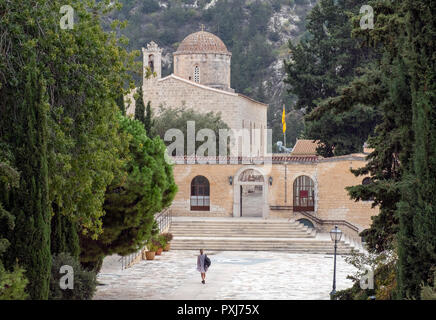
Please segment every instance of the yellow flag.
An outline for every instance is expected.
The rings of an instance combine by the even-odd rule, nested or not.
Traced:
[[[283,132],[284,134],[286,130],[286,126],[285,113],[285,106],[283,106],[282,120]]]

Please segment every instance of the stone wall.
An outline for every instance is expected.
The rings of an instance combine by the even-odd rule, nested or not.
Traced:
[[[315,186],[315,208],[314,217],[325,220],[345,220],[357,227],[360,231],[368,227],[371,223],[371,216],[378,214],[378,208],[371,209],[372,202],[350,200],[345,187],[360,184],[364,177],[356,177],[349,171],[350,167],[354,168],[361,167],[365,164],[365,160],[357,160],[352,157],[333,160],[321,159],[314,163],[305,163],[273,164],[270,171],[266,177],[267,203],[269,208],[268,217],[273,218],[285,218],[294,219],[298,216],[292,211],[293,201],[293,185],[295,178],[301,175],[307,175],[313,179]],[[229,184],[229,176],[233,177],[245,165],[239,164],[176,164],[174,168],[174,176],[179,187],[179,191],[175,198],[172,207],[174,215],[205,216],[233,216],[234,186]],[[210,182],[210,212],[190,211],[190,184],[193,178],[198,175],[204,175]],[[268,182],[269,176],[273,179],[271,186]],[[273,209],[281,206],[281,210]],[[285,176],[285,166],[287,172]]]

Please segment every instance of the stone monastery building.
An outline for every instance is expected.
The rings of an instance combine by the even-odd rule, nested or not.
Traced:
[[[356,202],[350,199],[344,187],[370,182],[369,178],[356,177],[350,172],[350,168],[357,168],[365,165],[367,153],[361,153],[329,158],[323,158],[316,155],[316,143],[310,140],[298,140],[291,153],[265,154],[265,138],[262,134],[260,141],[261,149],[248,157],[223,157],[211,163],[211,159],[181,156],[175,157],[174,176],[179,189],[171,207],[173,215],[186,216],[285,218],[294,219],[322,231],[328,231],[337,223],[345,233],[353,237],[371,224],[371,216],[378,214],[378,208],[371,208],[372,201],[364,201]],[[160,106],[192,108],[201,112],[221,112],[221,118],[232,129],[260,129],[262,133],[267,127],[267,105],[235,92],[230,83],[231,65],[231,55],[222,40],[209,32],[201,31],[189,35],[182,41],[174,55],[174,74],[161,78],[161,49],[153,41],[143,48],[144,70],[147,66],[156,73],[156,77],[143,78],[144,102],[150,101],[153,108]],[[134,114],[134,99],[130,96],[130,103],[127,110],[127,114]]]

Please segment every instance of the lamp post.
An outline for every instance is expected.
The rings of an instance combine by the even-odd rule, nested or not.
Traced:
[[[332,301],[333,297],[333,296],[336,292],[336,260],[337,246],[337,242],[340,241],[342,235],[342,231],[335,225],[335,226],[330,232],[330,236],[332,241],[334,241],[334,265],[333,284],[333,289],[330,294],[330,298]]]

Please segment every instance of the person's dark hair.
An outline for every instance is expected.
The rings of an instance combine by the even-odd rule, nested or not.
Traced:
[[[203,254],[203,249],[200,249],[200,253]]]

